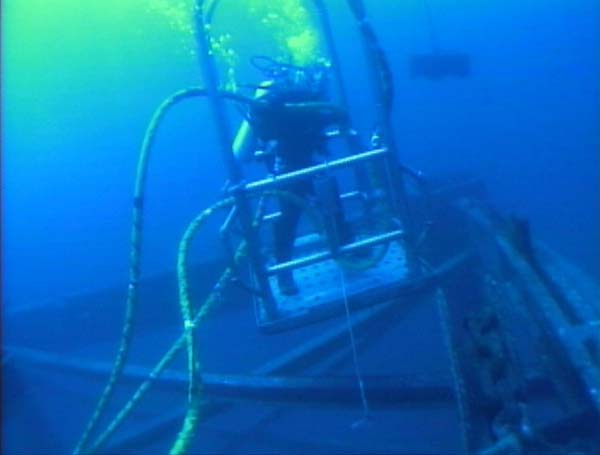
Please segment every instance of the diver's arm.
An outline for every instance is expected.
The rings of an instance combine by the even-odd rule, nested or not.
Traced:
[[[249,161],[253,156],[257,146],[257,138],[250,123],[247,119],[242,121],[234,139],[232,146],[232,148],[234,155],[238,161]],[[262,82],[256,90],[254,94],[255,101],[268,93],[268,89],[274,81],[270,80]],[[260,104],[256,103],[254,107],[255,109],[259,108]]]
[[[246,119],[240,124],[232,145],[232,149],[235,157],[238,161],[249,161],[252,157],[255,150],[257,141],[250,124]]]

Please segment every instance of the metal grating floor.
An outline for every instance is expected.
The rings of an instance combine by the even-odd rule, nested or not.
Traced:
[[[325,261],[295,270],[294,276],[300,292],[291,296],[280,294],[275,276],[270,278],[273,294],[278,306],[279,314],[277,318],[268,318],[260,302],[256,305],[258,325],[264,328],[275,330],[289,328],[322,319],[344,310],[344,295],[346,295],[351,306],[357,307],[378,303],[380,291],[388,291],[402,284],[408,275],[408,270],[404,248],[397,242],[391,242],[384,257],[373,266],[364,270],[352,270],[339,264],[334,260]]]

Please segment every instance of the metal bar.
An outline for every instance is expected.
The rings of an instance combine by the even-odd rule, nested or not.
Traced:
[[[209,96],[210,105],[213,117],[216,124],[221,154],[230,178],[234,184],[240,181],[242,177],[240,167],[236,160],[231,147],[231,136],[230,126],[227,120],[223,99],[218,95],[219,79],[218,74],[210,46],[209,28],[205,21],[204,1],[198,0],[198,4],[196,10],[196,40],[198,45],[200,60],[204,78],[204,83]]]
[[[202,374],[203,391],[211,398],[230,398],[269,401],[304,402],[335,403],[354,402],[359,398],[355,378],[346,376],[281,376],[267,375],[274,370],[289,367],[290,360],[298,360],[293,357],[286,357],[282,365],[268,364],[261,369],[264,373],[253,372],[249,375]],[[365,376],[365,385],[370,391],[370,401],[377,402],[381,406],[406,402],[420,403],[438,400],[449,403],[454,401],[454,391],[451,385],[436,381],[426,381],[420,376]],[[53,370],[74,373],[93,378],[103,378],[110,370],[111,366],[110,362],[91,362],[76,358],[69,358],[28,348],[8,348],[8,352],[13,356],[14,361]],[[552,389],[546,378],[536,376],[528,380],[525,390],[534,397],[544,399],[552,395]],[[162,374],[159,382],[166,388],[184,388],[188,381],[187,373],[176,370],[167,370]],[[147,378],[150,373],[150,368],[142,366],[128,366],[124,372],[124,381],[136,383]],[[392,307],[383,305],[377,312],[367,314],[365,318],[353,322],[361,327],[382,317]],[[315,348],[330,347],[331,339],[327,337],[328,344],[319,343],[311,346],[311,351]],[[345,332],[337,330],[335,339],[344,338]],[[315,355],[314,351],[304,354]],[[318,353],[324,354],[319,348]]]
[[[330,251],[324,251],[293,260],[271,266],[267,270],[267,275],[273,275],[286,270],[294,269],[306,266],[333,258],[335,254]],[[358,250],[390,241],[400,238],[404,236],[404,231],[400,230],[397,230],[375,236],[349,244],[340,247],[336,254],[337,255],[350,253]]]
[[[357,198],[366,198],[366,194],[360,191],[350,191],[342,194],[340,197],[341,200],[349,200]]]
[[[410,212],[404,176],[399,171],[399,164],[398,149],[390,118],[393,105],[394,92],[393,79],[388,59],[373,28],[368,20],[365,4],[362,0],[348,0],[347,2],[356,20],[363,44],[365,55],[368,63],[370,87],[375,99],[376,115],[383,146],[389,148],[390,152],[386,164],[389,189],[392,206],[401,216],[407,232],[407,254],[410,262],[417,263],[414,257],[414,231],[413,222]]]
[[[466,400],[467,392],[465,381],[461,373],[457,349],[459,345],[456,342],[456,337],[452,329],[451,319],[450,319],[448,302],[442,288],[437,290],[434,298],[437,304],[441,327],[450,365],[450,370],[453,378],[454,400],[457,407],[459,421],[459,425],[461,430],[461,441],[463,453],[469,453],[468,435],[469,411]]]
[[[230,126],[226,118],[224,102],[218,91],[219,80],[213,54],[210,48],[210,30],[205,21],[204,0],[197,0],[196,17],[196,35],[205,82],[209,96],[212,112],[217,128],[222,158],[226,166],[232,186],[237,187],[242,179],[242,173],[239,164],[235,158],[231,145],[232,144]],[[263,304],[268,314],[274,318],[277,314],[277,306],[273,297],[268,277],[265,272],[264,261],[261,256],[257,233],[252,226],[252,218],[250,206],[243,192],[237,191],[234,196],[243,233],[248,245],[249,258],[259,287],[262,295]]]
[[[262,219],[263,222],[269,222],[274,221],[280,217],[281,216],[281,212],[279,211],[277,211],[264,216]]]
[[[594,411],[596,418],[600,418],[600,394],[597,389],[600,382],[600,367],[594,363],[593,357],[585,342],[586,337],[576,336],[583,325],[574,323],[565,314],[558,301],[554,299],[552,295],[529,262],[524,258],[504,239],[497,237],[496,242],[501,253],[512,270],[515,282],[521,290],[523,296],[522,300],[532,319],[540,327],[548,351],[549,357],[556,361],[557,368],[562,374],[555,377],[556,381],[564,382],[563,390],[568,394],[569,401],[577,404],[590,406]]]
[[[220,236],[223,237],[227,236],[228,233],[234,220],[237,213],[237,206],[234,205],[231,209],[226,218],[226,219],[220,229]]]
[[[328,51],[330,56],[337,89],[340,99],[342,108],[348,111],[348,97],[340,65],[340,59],[335,42],[328,11],[323,0],[312,0],[317,10]]]
[[[323,34],[331,60],[333,72],[342,109],[346,110],[348,121],[346,126],[351,127],[354,123],[350,109],[349,100],[341,66],[341,61],[335,41],[329,13],[325,0],[312,0],[317,12]],[[349,128],[344,128],[344,131],[339,131],[340,135],[344,135],[344,140],[348,151],[348,155],[352,155],[360,152],[363,148],[358,134],[353,130]],[[355,177],[362,190],[369,190],[371,187],[366,169],[362,168],[354,168]]]
[[[561,372],[551,376],[559,397],[572,408],[584,406],[588,406],[593,409],[596,416],[600,420],[600,366],[596,364],[590,349],[590,344],[586,345],[586,338],[579,335],[585,323],[577,323],[582,317],[578,315],[573,321],[572,315],[561,307],[561,302],[557,301],[522,250],[505,238],[497,234],[495,221],[482,210],[463,205],[458,207],[468,218],[474,228],[489,236],[493,241],[492,245],[498,256],[496,260],[502,266],[497,266],[493,263],[485,263],[486,269],[491,269],[503,279],[509,277],[512,284],[518,293],[518,302],[532,324],[532,330],[538,330],[545,348],[546,368]],[[545,257],[545,267],[551,268],[553,266],[551,257]],[[569,284],[565,283],[560,286],[561,294],[566,292]],[[599,338],[596,331],[595,344],[600,344]],[[594,343],[593,339],[587,339],[588,343]],[[581,303],[576,308],[584,307]]]
[[[356,404],[360,398],[355,377],[339,377],[334,376],[313,378],[309,377],[298,377],[292,378],[278,377],[242,376],[221,376],[214,382],[208,381],[203,383],[207,393],[217,395],[221,398],[233,398],[256,399],[271,401],[333,403]],[[453,403],[453,390],[448,384],[416,384],[394,377],[367,377],[363,379],[372,405],[391,406],[407,402],[419,403],[436,402]]]
[[[355,376],[286,377],[282,376],[243,375],[201,374],[203,390],[209,398],[231,398],[268,401],[304,402],[311,401],[322,403],[355,403],[359,398]],[[387,406],[402,402],[428,402],[433,401],[452,402],[452,389],[448,384],[436,383],[427,383],[420,379],[415,381],[411,378],[391,376],[366,376],[365,385],[369,390],[370,401],[381,406]],[[111,365],[107,362],[84,362],[79,359],[66,359],[60,356],[25,348],[11,350],[17,359],[36,365],[74,372],[95,377],[102,377],[110,371]],[[161,381],[164,386],[169,385],[177,388],[184,387],[189,380],[186,372],[170,370],[163,373]],[[124,379],[134,382],[146,379],[150,373],[150,368],[138,366],[128,366]]]
[[[328,162],[308,167],[298,170],[278,175],[274,175],[268,178],[249,183],[244,186],[244,190],[251,191],[263,190],[275,187],[283,186],[298,180],[304,179],[321,172],[333,170],[348,167],[357,163],[386,156],[388,152],[388,148],[380,148],[338,159]]]

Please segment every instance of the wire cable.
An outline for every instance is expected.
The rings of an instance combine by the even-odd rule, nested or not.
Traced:
[[[345,280],[344,273],[342,269],[338,267],[342,288],[346,319],[351,345],[353,364],[354,370],[359,390],[363,412],[363,418],[351,425],[355,429],[368,419],[370,412],[365,390],[364,382],[359,365],[356,345],[354,332],[349,305]]]

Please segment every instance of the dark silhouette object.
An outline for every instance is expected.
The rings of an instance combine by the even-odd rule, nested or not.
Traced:
[[[410,59],[410,76],[413,78],[423,78],[431,80],[436,80],[453,77],[460,78],[466,78],[470,76],[471,72],[471,59],[467,54],[459,53],[435,52],[433,53],[413,55]]]

